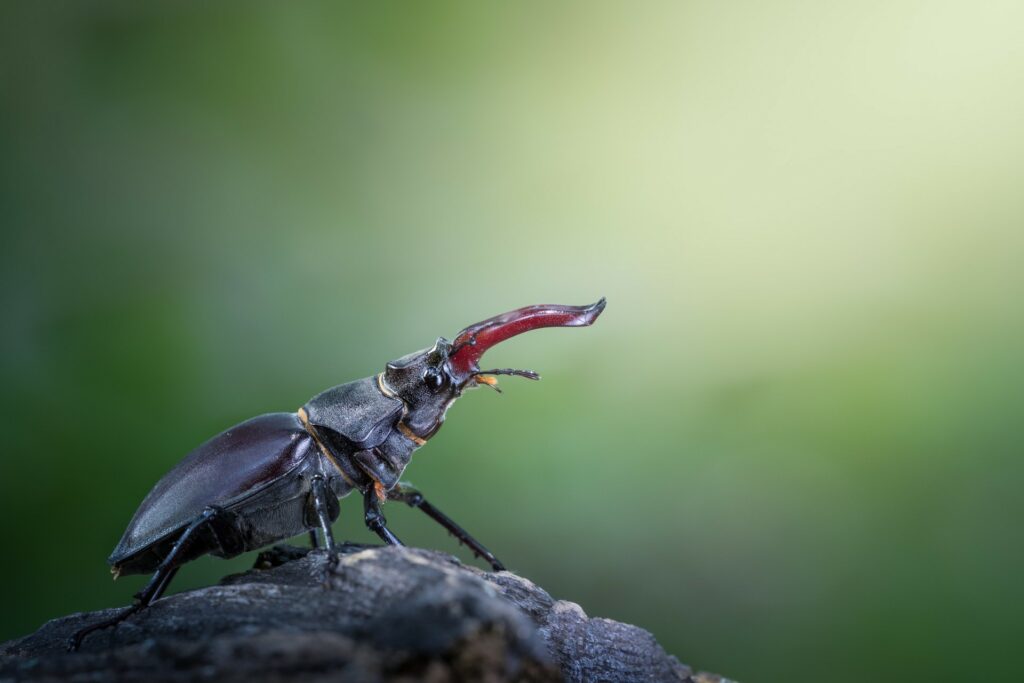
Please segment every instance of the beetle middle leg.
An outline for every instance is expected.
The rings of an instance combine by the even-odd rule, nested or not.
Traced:
[[[112,617],[96,622],[75,632],[68,641],[68,649],[72,651],[77,650],[86,636],[93,632],[114,626],[147,607],[162,596],[179,568],[179,559],[187,548],[190,541],[199,529],[208,525],[215,536],[219,544],[225,545],[229,542],[237,542],[238,538],[231,538],[231,533],[225,525],[217,524],[219,516],[223,516],[225,512],[221,507],[209,506],[187,527],[183,530],[170,551],[157,568],[147,585],[135,595],[133,604]]]
[[[326,550],[333,556],[335,548],[335,541],[332,530],[329,508],[328,490],[323,476],[318,474],[311,478],[311,493],[313,512],[317,520],[324,542]],[[310,535],[313,542],[313,547],[319,547],[314,529],[310,529]]]
[[[490,564],[494,571],[504,571],[505,567],[490,551],[460,526],[425,499],[417,489],[405,483],[398,483],[388,494],[389,499],[403,502],[411,507],[419,509],[444,528],[462,544],[466,545],[473,553],[477,557],[484,560]]]
[[[331,513],[329,505],[332,501],[328,496],[328,488],[322,475],[318,474],[311,477],[311,511],[321,532],[327,554],[327,561],[323,569],[322,582],[326,588],[330,586],[329,576],[339,561],[335,551],[335,541],[331,525]],[[315,528],[310,528],[309,533],[313,548],[320,548]]]

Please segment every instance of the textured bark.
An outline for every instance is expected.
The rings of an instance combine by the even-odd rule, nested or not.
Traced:
[[[253,571],[225,577],[219,585],[169,596],[114,628],[89,635],[78,653],[65,652],[67,638],[79,627],[113,613],[109,610],[54,619],[29,636],[0,645],[0,683],[12,680],[107,681],[340,681],[677,681],[707,683],[726,680],[694,672],[664,651],[647,630],[610,620],[588,617],[577,604],[556,600],[531,582],[508,572],[488,573],[463,565],[449,555],[417,549],[344,545],[333,567],[326,553],[280,545],[260,555]]]

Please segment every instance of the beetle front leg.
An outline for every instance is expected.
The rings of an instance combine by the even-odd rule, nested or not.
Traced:
[[[380,504],[374,487],[370,486],[364,492],[364,520],[368,529],[375,533],[389,545],[401,546],[405,545],[386,527],[387,522],[380,508]]]
[[[419,509],[443,527],[462,544],[466,545],[473,553],[477,557],[486,561],[491,565],[494,571],[504,571],[505,567],[490,551],[460,526],[425,499],[417,489],[405,483],[398,483],[388,494],[389,499],[401,501],[411,507]]]

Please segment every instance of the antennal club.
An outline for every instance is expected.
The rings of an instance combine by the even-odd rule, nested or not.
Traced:
[[[534,371],[507,368],[503,369],[494,369],[479,371],[476,375],[505,375],[518,376],[537,381],[541,379],[540,375]]]

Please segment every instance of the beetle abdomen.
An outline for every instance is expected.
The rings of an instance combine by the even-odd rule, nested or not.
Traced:
[[[270,413],[248,420],[212,438],[191,452],[158,482],[142,502],[107,562],[113,566],[121,568],[124,574],[143,572],[148,562],[133,563],[132,558],[166,539],[198,517],[206,506],[230,507],[282,478],[316,451],[311,438],[294,413]]]

